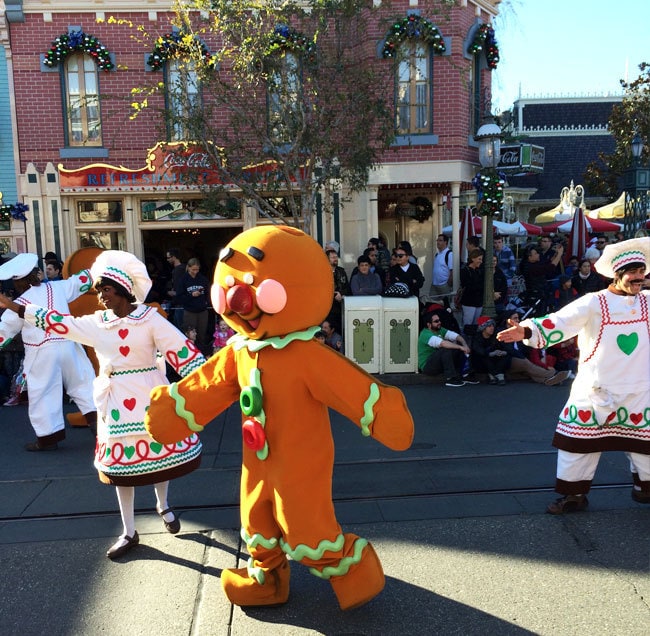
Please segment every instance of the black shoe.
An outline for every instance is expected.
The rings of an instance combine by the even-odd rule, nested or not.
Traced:
[[[451,378],[446,380],[445,386],[452,387],[461,387],[465,385],[465,383],[462,378],[458,377],[453,377]]]
[[[139,544],[139,537],[137,531],[135,531],[132,538],[127,535],[121,536],[115,544],[108,550],[106,554],[109,559],[116,559],[124,555],[134,547]]]
[[[26,451],[33,452],[49,451],[53,451],[58,449],[58,444],[55,442],[51,444],[40,444],[38,441],[26,444],[24,448]]]
[[[560,515],[566,513],[571,513],[586,510],[589,504],[586,495],[567,495],[557,499],[547,507],[547,513],[555,515]]]
[[[180,531],[181,527],[180,521],[171,507],[167,509],[158,513],[163,519],[164,525],[168,532],[172,534],[176,534]],[[170,522],[164,520],[164,515],[171,513],[174,515],[174,519]]]
[[[650,493],[639,490],[633,488],[631,492],[631,496],[633,500],[639,503],[644,504],[650,504]]]
[[[465,374],[462,379],[467,384],[473,385],[477,385],[481,383],[480,382],[473,372],[472,372]]]

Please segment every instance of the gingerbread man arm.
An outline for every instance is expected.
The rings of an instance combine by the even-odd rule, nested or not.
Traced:
[[[150,436],[160,443],[174,443],[186,438],[189,434],[202,431],[205,425],[239,398],[239,386],[237,382],[237,372],[232,348],[228,346],[221,350],[202,366],[177,383],[155,387],[150,394],[151,402],[145,418],[145,426]]]
[[[404,450],[410,447],[414,433],[414,423],[403,394],[399,389],[380,382],[343,356],[325,346],[315,342],[303,343],[306,355],[302,356],[300,364],[305,366],[305,375],[310,391],[315,398],[348,418],[361,428],[362,434],[372,437],[392,450]]]

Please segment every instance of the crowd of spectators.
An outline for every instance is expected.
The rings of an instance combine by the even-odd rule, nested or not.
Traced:
[[[584,254],[566,254],[566,237],[544,235],[520,247],[516,254],[503,236],[494,236],[493,281],[495,317],[484,316],[485,252],[478,237],[469,237],[465,246],[468,260],[460,263],[460,278],[456,295],[452,300],[454,254],[445,235],[439,234],[436,239],[429,296],[423,294],[424,277],[409,242],[401,241],[390,252],[379,238],[371,238],[348,279],[346,272],[339,264],[339,244],[331,243],[324,247],[332,268],[335,289],[332,308],[317,337],[340,352],[345,352],[341,306],[345,295],[368,296],[373,295],[419,297],[421,310],[418,349],[418,368],[421,373],[432,375],[442,374],[447,386],[456,387],[477,383],[475,372],[485,377],[489,384],[502,387],[513,374],[547,386],[554,386],[574,377],[577,367],[578,350],[574,340],[545,350],[531,350],[520,343],[500,343],[495,335],[524,316],[540,316],[564,306],[582,295],[605,288],[610,283],[595,271],[594,265],[608,241],[605,236],[594,236]]]

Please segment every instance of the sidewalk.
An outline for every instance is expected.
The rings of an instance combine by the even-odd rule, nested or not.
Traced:
[[[383,563],[387,586],[380,596],[357,610],[341,613],[329,584],[310,575],[302,565],[292,562],[292,591],[288,604],[278,608],[250,609],[232,608],[221,590],[219,576],[224,568],[240,565],[237,509],[240,450],[239,416],[235,407],[216,419],[202,434],[206,453],[200,470],[171,484],[170,501],[180,512],[183,528],[177,537],[167,534],[155,512],[152,488],[138,488],[136,506],[141,545],[120,562],[109,562],[104,552],[121,530],[114,490],[99,483],[91,464],[92,444],[88,430],[72,429],[58,452],[35,454],[22,451],[22,444],[31,438],[25,407],[0,409],[3,435],[0,457],[0,633],[11,635],[82,635],[123,636],[299,634],[647,634],[650,626],[650,508],[632,502],[625,458],[620,454],[604,454],[591,498],[590,512],[559,518],[542,513],[553,496],[555,452],[549,445],[556,415],[568,391],[563,387],[541,387],[521,382],[505,388],[482,386],[453,389],[424,383],[402,386],[417,424],[413,449],[396,454],[359,435],[357,428],[336,414],[331,420],[338,451],[333,488],[338,518],[344,529],[371,539]]]

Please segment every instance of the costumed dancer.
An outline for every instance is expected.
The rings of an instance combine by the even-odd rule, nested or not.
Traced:
[[[0,305],[18,312],[25,321],[50,333],[93,347],[99,363],[99,372],[94,384],[94,398],[98,413],[97,440],[94,463],[102,482],[116,486],[124,532],[107,552],[109,558],[119,558],[139,543],[134,514],[134,486],[154,484],[158,512],[168,532],[175,534],[180,530],[180,521],[167,503],[169,480],[186,474],[199,467],[202,447],[197,435],[190,432],[175,445],[163,445],[152,440],[145,431],[144,420],[151,388],[166,383],[164,360],[156,354],[161,353],[178,374],[184,376],[206,361],[193,343],[182,334],[153,307],[141,304],[152,286],[145,265],[133,255],[123,251],[104,251],[97,257],[90,272],[105,309],[86,316],[75,317],[34,305],[18,305],[0,294]]]
[[[600,275],[614,280],[607,289],[585,295],[570,303],[555,313],[525,321],[497,334],[499,339],[508,342],[523,340],[530,347],[545,348],[577,336],[580,354],[577,374],[568,400],[561,412],[553,442],[558,449],[556,492],[563,496],[548,506],[547,511],[553,515],[587,509],[587,497],[602,451],[624,451],[628,457],[633,478],[632,498],[639,503],[650,503],[650,329],[648,305],[649,291],[642,291],[644,279],[650,269],[650,238],[637,238],[606,246],[594,267]]]
[[[241,491],[242,536],[251,556],[246,567],[223,571],[220,581],[230,602],[242,606],[276,605],[288,601],[290,572],[287,556],[308,566],[313,574],[330,582],[342,609],[356,607],[376,596],[385,585],[382,566],[370,542],[342,530],[336,519],[331,496],[334,448],[327,407],[331,407],[356,423],[364,434],[397,451],[410,447],[414,425],[401,391],[382,384],[346,358],[313,338],[331,305],[333,282],[330,264],[317,242],[299,230],[285,226],[251,228],[234,238],[221,253],[215,271],[212,298],[214,308],[237,334],[202,367],[177,384],[154,389],[145,424],[153,437],[163,443],[172,443],[205,425],[238,399],[242,410],[243,457]]]
[[[92,384],[96,374],[81,345],[66,340],[57,329],[45,332],[26,321],[16,311],[8,310],[3,313],[0,322],[0,348],[5,346],[21,331],[25,351],[23,372],[26,378],[29,397],[28,414],[37,439],[24,447],[29,451],[49,451],[58,449],[58,442],[66,438],[63,413],[63,390],[73,399],[84,416],[85,422],[94,429],[97,418],[92,393]],[[22,253],[0,267],[0,280],[12,279],[16,290],[20,295],[14,302],[16,308],[34,304],[63,314],[69,312],[69,303],[86,292],[91,286],[90,273],[86,270],[65,280],[42,282],[39,277],[38,258],[36,254]]]

